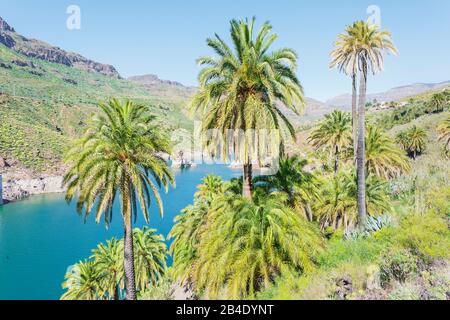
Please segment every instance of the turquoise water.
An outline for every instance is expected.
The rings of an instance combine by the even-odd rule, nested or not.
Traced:
[[[116,210],[111,226],[107,231],[103,223],[98,225],[91,218],[85,225],[83,218],[77,215],[73,205],[67,205],[62,195],[35,196],[23,201],[0,206],[0,299],[25,299],[29,300],[40,299],[59,299],[63,291],[61,287],[67,268],[75,263],[90,256],[91,251],[97,244],[113,237],[121,238],[123,233],[122,223],[120,213]],[[241,175],[240,171],[232,170],[224,166],[214,165],[205,165],[185,171],[176,172],[177,188],[172,190],[167,194],[162,194],[165,211],[164,219],[160,217],[158,211],[153,208],[149,226],[166,236],[172,227],[174,217],[178,215],[181,209],[192,203],[193,196],[203,177],[212,173],[218,175],[227,180]],[[140,216],[135,226],[141,228],[144,224],[144,220]]]

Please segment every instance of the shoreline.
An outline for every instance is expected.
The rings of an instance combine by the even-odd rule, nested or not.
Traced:
[[[53,194],[62,193],[66,191],[62,184],[63,180],[63,176],[51,176],[49,177],[44,177],[33,179],[20,179],[8,180],[3,183],[3,189],[1,195],[3,199],[3,205],[5,205],[22,200],[34,195]]]

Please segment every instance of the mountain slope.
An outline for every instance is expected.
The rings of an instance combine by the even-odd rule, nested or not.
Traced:
[[[76,53],[68,52],[39,40],[29,39],[19,34],[0,17],[0,43],[11,49],[28,57],[31,57],[72,67],[82,70],[93,72],[116,78],[120,78],[119,74],[113,66],[99,63],[88,59]]]
[[[385,92],[378,93],[372,94],[368,94],[367,99],[368,102],[373,102],[375,99],[379,102],[384,102],[397,101],[409,97],[418,95],[429,91],[433,91],[445,88],[450,86],[450,81],[447,81],[439,83],[432,84],[422,83],[412,84],[410,85],[393,88]],[[351,108],[351,94],[345,94],[329,99],[326,103],[327,105],[337,107]]]
[[[183,99],[154,95],[150,93],[146,87],[140,84],[81,69],[22,55],[0,43],[0,157],[6,160],[6,165],[0,166],[0,171],[17,173],[21,176],[39,176],[43,173],[50,174],[59,174],[63,172],[62,155],[70,140],[80,135],[85,129],[90,116],[97,111],[97,103],[115,97],[132,99],[137,102],[149,106],[152,114],[156,115],[163,126],[167,127],[168,132],[189,131],[194,124],[185,115]]]
[[[178,82],[174,81],[166,80],[161,80],[157,75],[147,74],[149,75],[133,76],[128,78],[129,81],[140,84],[146,88],[150,94],[163,98],[172,99],[176,101],[185,102],[196,92],[197,88],[193,87],[187,87]]]

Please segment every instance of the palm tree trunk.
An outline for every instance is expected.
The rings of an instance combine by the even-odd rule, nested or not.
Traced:
[[[357,158],[357,199],[359,222],[360,226],[365,225],[366,221],[366,187],[365,164],[365,112],[366,96],[367,74],[367,66],[365,62],[363,62],[361,73],[360,92],[359,100],[358,121],[358,135]]]
[[[125,296],[125,300],[136,300],[135,270],[134,263],[134,257],[133,238],[131,220],[131,212],[128,212],[124,218],[124,232],[125,230],[124,239],[124,260],[125,282],[125,289],[126,293]]]
[[[352,76],[352,118],[353,134],[353,138],[354,158],[356,159],[357,150],[358,128],[358,122],[357,117],[358,119],[357,104],[357,87],[356,78],[357,74],[355,72]]]
[[[244,168],[243,185],[243,197],[249,200],[252,200],[252,192],[251,194],[252,186],[252,164],[244,164]]]
[[[338,174],[339,166],[339,148],[337,145],[335,148],[335,157],[334,172],[335,178]]]

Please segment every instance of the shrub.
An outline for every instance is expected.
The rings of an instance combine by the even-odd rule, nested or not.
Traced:
[[[393,280],[401,282],[405,282],[408,278],[412,276],[418,272],[418,259],[407,250],[402,248],[394,248],[384,252],[380,259],[380,276],[382,285],[384,286],[388,284]]]
[[[420,295],[418,292],[418,288],[413,284],[407,284],[405,285],[401,285],[394,289],[395,290],[388,295],[389,300],[420,300]]]
[[[155,285],[146,290],[141,296],[139,300],[173,300],[172,294],[173,288],[173,283],[167,276],[163,278]]]
[[[450,232],[446,220],[439,215],[433,212],[429,212],[425,214],[413,214],[408,216],[401,221],[400,227],[394,235],[394,239],[393,240],[408,249],[414,254],[420,257],[424,262],[428,263],[435,259],[448,259],[450,256]]]

